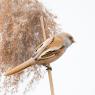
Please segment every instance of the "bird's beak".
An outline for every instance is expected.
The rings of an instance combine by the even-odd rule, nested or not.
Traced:
[[[75,43],[77,41],[73,40],[72,43]]]
[[[76,42],[73,38],[72,41],[72,43],[75,43]]]

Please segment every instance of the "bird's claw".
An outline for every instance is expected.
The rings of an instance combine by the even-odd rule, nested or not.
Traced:
[[[46,66],[46,70],[51,70],[52,72],[52,67],[48,66]]]

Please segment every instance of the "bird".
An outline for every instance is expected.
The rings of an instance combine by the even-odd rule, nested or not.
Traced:
[[[32,66],[36,64],[41,65],[43,65],[47,67],[47,71],[49,68],[51,71],[51,67],[48,67],[48,63],[49,64],[55,61],[61,56],[62,56],[62,55],[66,50],[69,46],[70,46],[75,42],[73,37],[68,33],[64,32],[59,32],[61,33],[58,33],[49,38],[41,44],[39,48],[37,49],[34,57],[32,57],[23,63],[13,68],[6,71],[5,74],[7,76],[17,73],[21,71],[30,66]]]

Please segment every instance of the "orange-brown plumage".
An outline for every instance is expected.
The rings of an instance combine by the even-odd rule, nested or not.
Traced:
[[[38,52],[37,55],[40,51],[40,53],[37,57],[31,58],[20,65],[17,66],[12,69],[8,70],[5,74],[6,75],[10,75],[18,72],[32,65],[38,64],[42,65],[46,65],[58,59],[64,52],[74,41],[72,36],[68,34],[63,32],[64,33],[60,33],[54,36],[53,39],[49,40],[50,41],[48,44],[48,40],[45,47],[44,44],[40,47],[39,48],[37,52]]]

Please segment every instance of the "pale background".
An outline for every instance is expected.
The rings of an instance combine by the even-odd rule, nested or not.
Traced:
[[[68,32],[73,35],[76,41],[76,43],[71,46],[60,59],[53,63],[52,64],[53,71],[52,71],[54,83],[55,91],[55,95],[95,95],[95,49],[94,51],[95,47],[95,0],[42,0],[39,1],[43,2],[46,7],[53,12],[59,17],[59,23],[61,24],[64,31]],[[33,91],[32,89],[32,94],[30,91],[28,95],[50,95],[50,91],[49,87],[48,78],[47,74],[45,74],[44,79],[39,82],[39,83]]]

